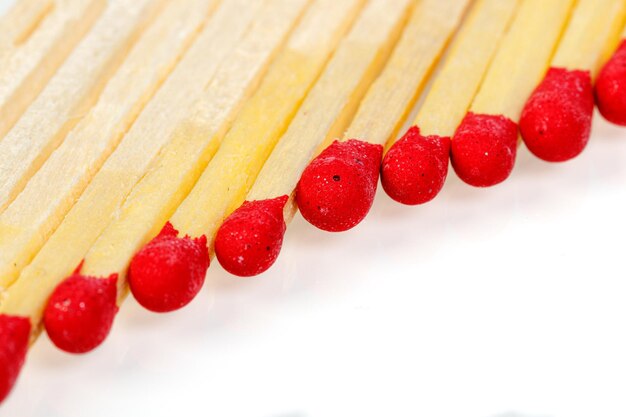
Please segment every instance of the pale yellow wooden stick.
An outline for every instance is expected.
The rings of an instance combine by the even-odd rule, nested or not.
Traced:
[[[421,0],[415,8],[409,22],[382,73],[375,81],[360,105],[355,117],[343,138],[348,139],[357,139],[374,144],[384,144],[396,135],[423,88],[429,76],[459,24],[470,1],[466,0],[443,1],[437,0]]]
[[[518,7],[519,0],[479,0],[472,7],[449,50],[444,64],[439,70],[411,128],[395,147],[398,130],[424,85],[448,40],[457,26],[466,3],[423,1],[416,11],[415,27],[398,46],[383,73],[368,93],[345,137],[391,147],[382,164],[382,185],[389,196],[399,202],[409,205],[423,204],[435,197],[443,187],[448,168],[449,152],[449,139],[465,114],[481,82],[498,45]],[[361,160],[368,160],[368,181],[337,182],[337,188],[325,185],[337,169],[321,161],[327,161],[327,155],[339,148],[340,143],[324,152],[303,174],[298,192],[299,208],[304,218],[317,227],[328,231],[344,231],[356,226],[365,218],[373,203],[378,180],[380,158],[377,153],[362,153]],[[355,170],[362,170],[364,165],[353,165],[352,173],[344,171],[345,176],[354,175]],[[349,142],[344,147],[362,147],[361,143]],[[429,140],[419,136],[416,124],[424,136],[436,135]],[[358,204],[353,204],[352,199],[360,200]],[[415,43],[414,38],[426,40]]]
[[[225,216],[242,203],[256,176],[278,140],[284,132],[304,97],[322,71],[324,65],[357,15],[364,2],[360,0],[341,1],[331,0],[317,0],[306,14],[285,48],[273,64],[256,94],[247,103],[215,155],[190,193],[169,220],[182,235],[197,236],[205,235],[211,243],[215,233]],[[159,218],[160,225],[166,220]]]
[[[282,210],[281,204],[275,207],[274,202],[279,202],[292,194],[303,171],[314,155],[332,139],[342,136],[345,129],[352,119],[360,101],[370,85],[380,72],[399,37],[410,13],[412,2],[408,0],[371,0],[352,29],[343,40],[322,75],[305,100],[288,129],[276,146],[261,170],[247,197],[247,201],[260,200],[253,207],[246,217],[251,223],[257,219],[262,223],[267,216],[253,210],[260,210],[265,214],[264,204],[272,204],[272,210]],[[233,224],[230,220],[240,212],[241,207],[227,219],[218,232],[215,242],[215,252],[222,266],[234,274],[248,276],[257,274],[269,268],[278,254],[282,240],[282,219],[268,226],[271,241],[261,249],[259,235],[252,232],[253,228],[243,225],[236,225],[233,232],[221,232]],[[295,208],[291,203],[284,213],[288,220],[293,215]],[[254,246],[255,255],[251,256],[240,251]],[[257,239],[254,244],[248,239]],[[254,235],[242,236],[248,232]]]
[[[205,128],[209,128],[217,135],[222,134],[242,102],[251,93],[273,53],[280,46],[287,31],[304,5],[305,1],[279,0],[260,1],[240,0],[227,0],[214,17],[218,29],[228,28],[235,32],[247,21],[246,27],[251,26],[241,41],[234,44],[220,42],[214,45],[229,51],[219,60],[221,64],[208,86],[199,92],[200,102],[196,104],[194,113],[181,118],[159,158],[155,162],[138,189],[166,187],[169,178],[162,176],[161,166],[167,166],[169,174],[176,157],[171,151],[181,152],[183,159],[189,146],[199,140],[208,142],[206,148],[216,147],[217,143]],[[134,173],[136,159],[147,152],[146,147],[155,138],[146,138],[146,144],[139,141],[128,142],[126,137],[93,180],[81,198],[31,263],[22,272],[19,278],[5,293],[5,298],[0,309],[3,313],[29,317],[33,326],[38,327],[46,300],[59,282],[69,275],[105,228],[120,215],[126,216],[123,206],[133,211],[149,207],[132,204],[134,197],[130,196],[124,201],[127,194],[119,193],[118,188],[127,189],[124,183],[134,178],[139,179]],[[210,49],[201,48],[197,51],[209,54]],[[148,198],[147,205],[152,203]]]
[[[4,15],[0,16],[0,32],[3,36],[0,42],[6,42],[6,45],[14,46],[23,42],[33,33],[41,22],[55,7],[55,2],[52,0],[23,0],[16,1]]]
[[[493,186],[507,179],[514,166],[518,141],[517,123],[527,99],[544,74],[574,6],[574,0],[555,0],[548,2],[541,0],[523,0],[510,29],[501,45],[470,108],[470,113],[464,120],[452,141],[451,152],[452,163],[458,176],[468,184],[481,187]]]
[[[87,116],[72,130],[63,143],[31,179],[25,188],[0,216],[0,275],[5,280],[13,279],[30,260],[55,229],[98,170],[123,137],[137,117],[196,37],[207,17],[217,4],[217,0],[178,0],[168,4],[165,10],[133,47],[127,58],[103,91],[97,103]]]
[[[594,108],[593,80],[597,74],[602,64],[613,50],[619,39],[626,12],[626,2],[622,0],[579,0],[573,14],[552,61],[550,69],[527,102],[520,120],[520,130],[527,148],[538,157],[549,162],[563,162],[578,156],[585,148],[589,140]]]
[[[106,0],[56,0],[53,5],[50,1],[40,0],[17,1],[16,16],[11,13],[7,16],[7,20],[17,18],[16,22],[6,22],[10,25],[15,24],[13,33],[3,39],[10,40],[12,35],[14,43],[10,43],[3,54],[0,44],[0,140],[6,134],[41,91],[66,58],[91,27],[105,8]],[[0,33],[4,33],[1,28],[5,25],[0,23]]]
[[[33,261],[33,265],[40,265],[55,276],[66,276],[66,265],[78,262],[111,220],[112,213],[119,208],[133,187],[146,172],[150,164],[170,138],[179,122],[191,111],[193,104],[213,78],[222,61],[239,42],[263,4],[265,0],[228,0],[222,2],[202,32],[170,76],[141,113],[121,142],[89,184],[77,202],[65,216],[55,232]],[[37,253],[39,246],[35,246],[23,254],[24,263],[12,270],[9,262],[6,275],[0,273],[0,287],[6,288],[14,282],[21,270]]]
[[[600,67],[610,55],[619,40],[626,14],[626,3],[622,0],[578,0],[576,10],[565,32],[552,61],[552,66],[570,69],[590,71],[593,78],[597,73]]]
[[[547,68],[575,3],[573,0],[552,0],[548,2],[541,0],[524,0],[500,48],[470,109],[473,113],[495,115],[503,115],[517,123],[525,101],[541,79]]]
[[[7,135],[0,143],[0,153],[3,157],[3,162],[0,166],[0,210],[5,208],[23,188],[28,181],[81,118],[88,112],[106,83],[123,60],[131,46],[162,8],[165,0],[112,0],[104,14],[66,61],[41,93]]]
[[[422,134],[451,137],[467,111],[478,89],[502,37],[506,32],[520,2],[519,0],[479,0],[473,7],[466,21],[452,44],[442,68],[436,75],[432,85],[419,109],[413,124],[419,127]]]

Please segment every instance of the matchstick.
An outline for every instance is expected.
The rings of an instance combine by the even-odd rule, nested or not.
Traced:
[[[383,71],[368,91],[343,139],[334,142],[313,160],[303,172],[296,190],[296,202],[301,213],[305,219],[318,228],[329,231],[345,231],[360,223],[370,210],[376,192],[384,144],[396,134],[422,90],[427,79],[461,20],[470,2],[466,0],[458,0],[443,2],[439,0],[421,0],[414,9],[400,39]]]
[[[470,107],[503,36],[509,28],[512,19],[519,7],[520,0],[481,0],[474,5],[449,49],[448,55],[425,98],[411,127],[402,138],[393,144],[385,155],[382,166],[381,179],[383,188],[391,198],[403,204],[412,205],[424,204],[435,198],[442,189],[447,177],[449,162],[450,139]]]
[[[0,16],[0,31],[3,35],[0,39],[0,61],[1,69],[6,63],[6,58],[17,49],[18,46],[31,36],[47,15],[55,8],[55,4],[53,0],[21,0],[13,3],[9,10]]]
[[[611,58],[604,66],[597,78],[595,86],[595,92],[596,102],[599,110],[605,119],[615,124],[622,126],[626,126],[626,28],[622,35],[621,43]]]
[[[528,149],[539,158],[551,162],[562,162],[572,159],[581,153],[589,142],[594,105],[592,81],[609,51],[613,50],[619,39],[626,12],[626,3],[622,0],[579,0],[567,29],[559,45],[548,72],[527,102],[520,120],[520,132]]]
[[[452,165],[460,179],[469,184],[478,187],[488,187],[503,182],[511,174],[515,161],[519,136],[517,122],[521,114],[525,101],[540,80],[549,64],[551,57],[574,6],[574,0],[555,0],[548,2],[541,0],[524,0],[521,5],[490,66],[483,82],[467,114],[453,136],[451,143],[451,159]]]
[[[58,227],[27,267],[23,269],[17,279],[6,280],[0,275],[1,286],[6,287],[13,283],[2,295],[0,307],[0,337],[7,341],[0,344],[0,359],[7,365],[2,368],[7,371],[0,374],[0,388],[6,388],[0,394],[0,400],[7,395],[21,368],[27,349],[27,343],[23,343],[22,334],[25,329],[33,342],[40,330],[42,316],[46,300],[61,280],[69,275],[110,221],[114,212],[122,203],[132,188],[146,171],[160,150],[167,142],[175,128],[192,106],[204,88],[214,77],[216,71],[223,59],[236,47],[263,4],[264,0],[224,0],[202,32],[171,75],[143,111],[125,136]]]
[[[304,17],[282,52],[273,64],[258,90],[245,106],[215,155],[189,194],[171,217],[164,229],[135,255],[130,265],[129,279],[131,291],[140,304],[151,311],[166,312],[180,308],[192,300],[203,283],[208,265],[204,244],[206,240],[211,251],[214,236],[223,219],[241,204],[275,144],[285,131],[299,106],[338,44],[356,17],[364,2],[360,0],[316,0]],[[156,220],[155,224],[165,223],[165,218]],[[117,271],[120,277],[124,276],[122,271]],[[89,266],[89,255],[85,263]]]
[[[308,95],[299,111],[261,170],[244,203],[227,218],[218,231],[215,241],[215,253],[220,263],[227,271],[240,276],[252,276],[263,272],[273,264],[280,250],[286,226],[284,216],[285,211],[288,218],[293,214],[293,207],[286,204],[304,170],[314,155],[332,139],[341,136],[357,109],[358,103],[383,66],[398,39],[409,14],[411,1],[403,0],[371,0],[349,33],[343,40],[319,80]]]
[[[231,55],[226,57],[215,78],[203,94],[194,111],[181,123],[172,140],[163,150],[151,168],[133,190],[120,210],[115,213],[113,220],[86,255],[81,268],[57,287],[50,297],[44,316],[44,323],[49,336],[56,346],[68,352],[83,353],[99,345],[110,329],[117,306],[118,293],[120,299],[126,292],[126,269],[133,255],[162,225],[189,192],[216,150],[242,104],[253,91],[269,64],[310,0],[271,0],[255,17],[255,23]],[[206,240],[201,238],[194,242],[201,269],[205,272],[209,262]],[[84,304],[91,305],[86,314]]]
[[[81,42],[16,124],[0,142],[0,153],[3,157],[3,162],[0,166],[0,211],[7,207],[53,151],[64,139],[67,134],[86,113],[95,102],[104,86],[123,60],[131,46],[162,8],[163,0],[113,0],[90,32]]]
[[[92,27],[106,6],[106,0],[58,0],[54,2],[42,0],[17,1],[14,10],[7,15],[8,24],[12,30],[5,39],[9,41],[6,52],[0,51],[0,140],[13,126],[26,109],[34,100],[77,44]],[[6,35],[2,29],[5,25],[0,22],[0,33]]]
[[[170,4],[137,42],[120,68],[107,84],[94,108],[83,118],[41,168],[30,180],[24,189],[0,216],[0,276],[5,284],[15,279],[53,232],[101,166],[114,149],[160,86],[196,37],[205,20],[217,4],[217,0],[180,0]]]

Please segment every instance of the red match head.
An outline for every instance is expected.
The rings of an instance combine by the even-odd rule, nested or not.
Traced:
[[[489,187],[500,183],[507,179],[511,173],[515,163],[517,149],[518,133],[517,125],[507,117],[500,115],[489,115],[468,113],[454,135],[451,146],[451,162],[459,178],[470,185],[478,187]]]
[[[441,190],[447,177],[449,161],[450,141],[449,137],[431,136],[422,136],[418,127],[414,126],[409,129],[406,134],[391,147],[384,157],[382,167],[382,185],[387,194],[394,200],[407,205],[416,205],[425,203],[434,199]]]
[[[181,308],[189,303],[198,293],[203,285],[210,262],[206,237],[202,236],[195,239],[189,237],[179,238],[177,230],[168,222],[157,236],[139,251],[131,261],[128,278],[131,291],[139,303],[147,309],[156,312],[170,312]]]
[[[296,200],[300,211],[305,219],[315,226],[323,230],[334,232],[344,231],[352,228],[362,221],[372,206],[376,191],[380,169],[383,147],[358,140],[349,140],[344,142],[335,141],[310,163],[303,173],[297,187]]]
[[[10,392],[17,378],[25,360],[31,329],[31,324],[29,318],[23,317],[0,314],[0,403],[4,400]]]
[[[617,125],[626,126],[626,39],[620,46],[609,62],[603,68],[596,81],[595,90],[596,101],[599,109],[604,118]]]
[[[79,266],[75,272],[58,285],[48,300],[44,313],[44,324],[49,337],[58,348],[70,353],[85,353],[94,349],[104,341],[109,333],[118,309],[116,302],[117,294],[117,274],[113,274],[107,278],[99,278],[81,275]]]
[[[218,231],[215,242],[215,251],[220,264],[229,272],[235,275],[243,277],[255,276],[265,271],[274,263],[280,252],[286,227],[283,212],[288,196],[284,195],[278,198],[254,201],[247,201],[226,219]]]
[[[520,130],[525,143],[529,150],[538,157],[548,162],[561,162],[574,158],[583,151],[589,141],[594,104],[594,100],[590,73],[586,71],[571,71],[560,68],[551,68],[542,82],[527,101],[520,120]]]

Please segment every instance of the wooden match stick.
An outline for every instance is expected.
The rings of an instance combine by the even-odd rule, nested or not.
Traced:
[[[559,45],[549,70],[526,104],[520,122],[520,130],[525,143],[529,150],[538,157],[549,162],[561,162],[574,158],[582,152],[588,143],[591,129],[594,104],[592,81],[604,60],[616,45],[619,39],[626,12],[626,3],[622,0],[579,0],[569,25]]]
[[[435,198],[443,187],[448,173],[450,139],[467,112],[478,90],[500,42],[510,25],[512,19],[519,7],[519,0],[482,0],[475,4],[451,46],[446,60],[433,82],[432,86],[419,110],[412,127],[387,152],[382,164],[381,177],[383,188],[391,198],[403,204],[412,205],[423,204]]]
[[[489,68],[484,80],[467,114],[453,137],[451,144],[451,162],[457,174],[464,182],[477,187],[486,187],[495,185],[507,179],[514,166],[519,136],[516,122],[520,117],[525,101],[540,80],[549,64],[551,57],[574,6],[574,0],[556,0],[548,2],[541,0],[524,0],[521,5]]]
[[[85,256],[82,268],[58,286],[50,297],[44,316],[44,323],[49,336],[58,348],[71,352],[86,352],[101,344],[110,329],[117,307],[117,302],[127,291],[126,269],[132,257],[150,237],[154,235],[189,192],[216,150],[242,104],[251,94],[274,57],[310,0],[271,0],[255,17],[254,24],[238,47],[228,56],[189,118],[183,121],[171,141],[163,150],[151,168],[133,190],[120,210],[116,212],[112,221]],[[196,291],[201,287],[209,260],[205,237],[190,242],[203,274]],[[86,315],[82,306],[88,299],[91,307]],[[59,299],[64,306],[60,308]]]
[[[370,210],[376,191],[380,169],[383,145],[396,134],[423,88],[426,81],[460,22],[470,2],[466,0],[458,0],[443,2],[439,0],[421,0],[415,8],[401,37],[382,73],[374,82],[360,105],[355,117],[342,140],[334,142],[312,161],[304,171],[296,188],[296,202],[301,213],[305,219],[318,228],[329,231],[345,231],[360,223]]]
[[[193,112],[180,123],[171,140],[164,148],[150,169],[135,187],[122,207],[113,214],[113,219],[84,258],[83,275],[76,274],[55,289],[44,316],[46,328],[51,339],[61,349],[75,353],[89,351],[103,340],[95,339],[106,335],[97,319],[110,317],[106,329],[110,328],[113,314],[116,310],[116,280],[122,295],[126,285],[125,277],[94,279],[88,277],[102,270],[109,272],[124,271],[132,256],[146,240],[146,234],[161,226],[153,224],[152,219],[169,215],[189,191],[216,149],[241,105],[253,91],[275,53],[282,44],[309,0],[270,0],[255,16],[254,24],[234,50],[224,60],[213,80],[203,93]],[[56,300],[79,296],[73,301],[63,301],[64,308],[59,309]],[[84,315],[84,304],[99,307]],[[77,323],[86,317],[91,317],[91,321],[81,326]],[[113,297],[101,297],[102,293],[110,296],[110,288],[113,292]]]
[[[319,80],[308,95],[288,129],[282,137],[260,172],[243,205],[232,213],[221,226],[216,236],[215,251],[218,259],[224,268],[235,275],[250,276],[261,273],[273,264],[280,250],[285,229],[284,208],[289,219],[293,214],[293,206],[286,207],[286,203],[295,188],[300,176],[315,153],[332,139],[341,136],[356,110],[360,100],[381,69],[398,39],[409,14],[412,1],[402,0],[371,0],[351,30],[343,40]]]
[[[13,126],[26,109],[30,105],[74,48],[92,26],[105,8],[106,0],[56,0],[55,2],[38,0],[17,1],[13,11],[6,16],[7,20],[16,19],[7,23],[14,29],[5,39],[10,40],[6,53],[0,52],[0,140]],[[0,24],[0,33],[4,33],[1,28],[6,25]]]
[[[626,29],[622,35],[621,43],[611,58],[604,66],[597,78],[595,86],[595,92],[596,102],[600,112],[606,120],[621,126],[626,126]]]
[[[214,76],[220,64],[229,53],[234,50],[263,4],[264,0],[224,0],[207,25],[171,75],[143,111],[118,146],[93,179],[59,226],[12,286],[3,293],[0,308],[0,334],[7,342],[0,345],[0,358],[3,362],[5,373],[0,372],[0,400],[8,393],[19,373],[27,351],[28,341],[24,342],[23,335],[26,330],[28,340],[34,341],[40,329],[41,319],[47,298],[62,279],[69,275],[110,221],[113,214],[171,136],[173,131]],[[0,276],[4,288],[16,280],[5,280]]]
[[[214,236],[223,219],[241,204],[272,149],[286,129],[302,101],[317,78],[339,42],[356,17],[364,2],[360,0],[316,0],[267,74],[257,92],[247,103],[215,155],[196,183],[193,189],[178,208],[164,229],[135,255],[130,265],[129,281],[131,290],[140,304],[152,311],[171,311],[182,307],[192,300],[203,283],[208,265],[204,241],[211,249]],[[163,224],[167,218],[159,218],[154,224]],[[90,263],[88,254],[85,265]],[[119,276],[123,277],[123,271],[118,271]]]
[[[0,40],[0,63],[3,67],[6,63],[6,58],[17,49],[17,47],[30,37],[48,14],[55,8],[55,4],[53,0],[23,0],[14,2],[7,12],[0,16],[0,33],[4,34]]]
[[[25,188],[0,216],[0,275],[4,284],[15,279],[53,232],[92,178],[119,142],[196,37],[207,17],[217,4],[217,0],[180,0],[170,4],[137,42],[120,68],[106,86],[97,103],[87,116],[83,118],[41,168],[30,180]]]
[[[0,155],[3,155],[3,162],[0,166],[0,211],[4,209],[16,196],[53,151],[64,139],[67,134],[86,113],[95,102],[105,84],[122,62],[131,46],[162,8],[165,0],[113,0],[92,30],[81,42],[16,124],[0,142]]]

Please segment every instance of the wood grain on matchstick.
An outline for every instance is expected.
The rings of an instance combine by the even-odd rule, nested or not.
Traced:
[[[17,195],[54,150],[64,139],[67,134],[88,111],[95,102],[108,80],[118,68],[132,45],[162,8],[164,0],[113,0],[94,27],[68,58],[41,93],[6,136],[0,142],[0,155],[3,155],[3,163],[0,167],[0,210],[4,209]]]
[[[620,36],[626,14],[626,3],[621,0],[579,0],[576,9],[560,43],[552,62],[551,66],[573,70],[587,70],[591,72],[593,78],[601,66],[614,50]]]
[[[54,2],[42,0],[17,1],[14,8],[5,16],[6,22],[0,22],[0,32],[3,36],[0,42],[0,141],[42,90],[73,49],[91,28],[106,6],[106,0],[58,0]]]
[[[0,41],[3,47],[14,47],[23,42],[32,34],[41,22],[55,7],[55,0],[23,0],[15,2],[5,14],[0,17],[0,31],[3,35]]]

